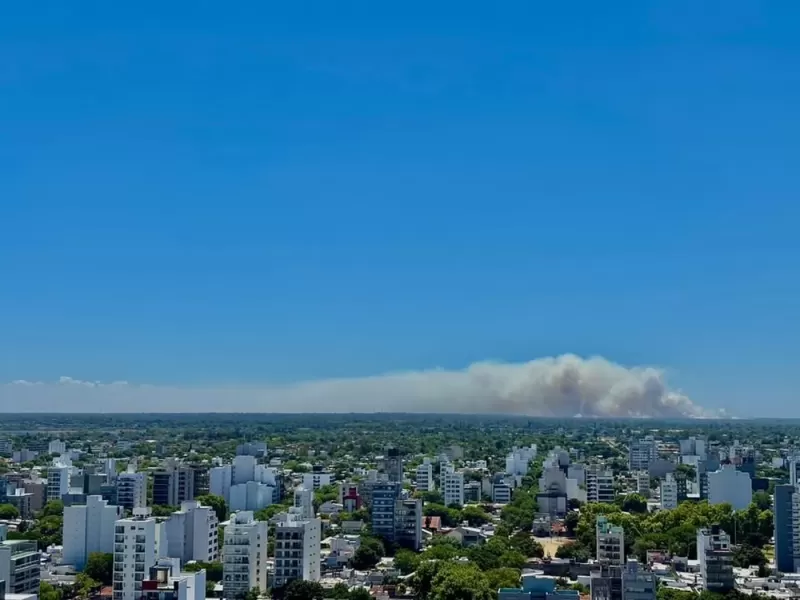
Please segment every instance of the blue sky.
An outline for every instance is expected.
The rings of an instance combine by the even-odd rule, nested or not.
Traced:
[[[485,359],[517,362],[569,352],[629,365],[660,365],[671,383],[704,406],[725,407],[738,414],[798,415],[800,258],[797,157],[800,153],[800,5],[794,2],[636,2],[382,4],[372,2],[208,3],[11,3],[0,16],[0,381],[77,379],[205,386],[351,377],[436,367],[454,370]]]

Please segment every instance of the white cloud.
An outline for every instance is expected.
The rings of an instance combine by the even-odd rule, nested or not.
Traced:
[[[425,370],[364,377],[301,382],[287,385],[233,386],[208,387],[139,385],[121,381],[109,383],[92,382],[62,377],[55,383],[33,384],[21,381],[0,385],[0,412],[321,412],[417,412],[518,414],[536,416],[639,416],[644,417],[713,416],[681,393],[668,389],[662,369],[650,367],[626,367],[598,357],[586,359],[571,354],[511,364],[487,362],[475,363],[462,370]]]

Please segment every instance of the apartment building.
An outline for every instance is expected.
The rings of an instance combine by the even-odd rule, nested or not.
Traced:
[[[303,519],[313,519],[315,516],[313,501],[313,490],[301,486],[294,490],[294,507],[298,509],[299,513]]]
[[[650,463],[658,458],[657,445],[651,435],[643,439],[631,442],[629,449],[629,458],[628,462],[630,471],[648,471]]]
[[[136,508],[133,517],[116,520],[114,531],[113,594],[113,600],[140,600],[142,593],[142,583],[151,568],[166,552],[166,535],[165,524],[150,516],[150,509]]]
[[[418,466],[416,472],[416,490],[419,492],[427,492],[435,490],[435,484],[433,474],[433,465],[430,460],[426,458],[423,463]]]
[[[59,463],[48,468],[47,477],[46,500],[61,500],[63,496],[69,493],[70,487],[70,476],[72,468],[64,464]]]
[[[5,591],[9,594],[31,594],[38,595],[40,582],[40,568],[41,554],[38,550],[37,542],[25,540],[10,540],[0,543],[0,581],[5,581]]]
[[[181,572],[178,559],[168,558],[158,560],[156,564],[150,568],[148,577],[142,581],[142,589],[141,600],[206,600],[206,573],[204,569],[196,572]]]
[[[624,531],[622,527],[613,525],[609,522],[605,516],[601,515],[596,518],[596,555],[598,561],[613,565],[621,566],[625,564],[625,552]]]
[[[114,549],[115,523],[124,516],[124,509],[120,506],[110,505],[98,495],[89,495],[84,505],[65,506],[63,516],[63,563],[74,566],[79,571],[83,569],[90,554],[94,552],[113,553]]]
[[[116,488],[117,504],[130,511],[136,508],[144,508],[147,504],[147,477],[145,473],[125,472],[119,474],[116,478]]]
[[[183,502],[194,500],[194,476],[195,472],[192,467],[175,460],[168,460],[164,468],[153,473],[153,505],[170,506],[180,506]]]
[[[774,522],[775,556],[776,569],[782,573],[796,573],[800,567],[800,492],[795,485],[776,485],[774,495]]]
[[[167,555],[171,558],[178,558],[184,564],[192,560],[202,562],[213,562],[219,560],[219,550],[218,529],[219,523],[215,510],[196,501],[189,501],[181,504],[180,510],[172,513],[165,523],[165,528],[167,539]]]
[[[707,529],[699,529],[697,533],[697,553],[704,589],[715,592],[723,593],[734,588],[733,557],[733,552],[731,547],[730,538],[717,524]]]
[[[444,474],[443,481],[443,494],[444,502],[446,506],[454,505],[463,506],[465,502],[464,493],[464,474],[460,472],[452,472]]]
[[[267,589],[267,549],[268,523],[255,520],[252,511],[241,511],[233,514],[224,531],[223,558],[223,597],[230,599],[240,597],[256,587],[264,593]]]
[[[320,577],[320,557],[321,527],[320,520],[316,518],[304,519],[299,515],[289,514],[286,519],[275,525],[275,561],[273,586],[280,588],[297,579],[312,581],[318,581]]]
[[[709,504],[719,504],[728,503],[736,510],[744,510],[749,506],[752,500],[752,482],[749,474],[738,470],[731,464],[725,464],[717,471],[708,473],[708,498]]]
[[[669,510],[677,508],[679,504],[678,497],[678,483],[672,473],[668,473],[665,478],[661,481],[660,490],[660,508],[663,510]]]
[[[613,472],[603,468],[596,467],[587,469],[585,473],[587,502],[592,502],[613,503],[615,498]]]

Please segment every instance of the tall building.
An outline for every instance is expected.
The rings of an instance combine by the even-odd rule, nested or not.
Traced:
[[[655,461],[658,457],[656,441],[651,436],[640,440],[631,442],[629,449],[629,470],[634,471],[647,471],[651,461]]]
[[[371,496],[370,513],[372,533],[377,536],[390,540],[394,539],[395,531],[395,507],[396,501],[401,498],[402,484],[398,482],[390,482],[375,482],[371,484]]]
[[[354,483],[343,482],[339,484],[339,503],[343,505],[343,510],[346,512],[351,513],[361,508],[362,500],[358,485]]]
[[[384,470],[390,482],[403,482],[403,470],[402,457],[399,450],[396,448],[389,448],[384,459]]]
[[[637,493],[641,495],[646,498],[650,498],[650,477],[649,472],[645,471],[639,472],[635,475],[636,480]]]
[[[610,524],[604,515],[599,515],[596,520],[596,549],[597,561],[609,563],[608,564],[621,566],[625,564],[625,553],[624,528]]]
[[[294,490],[294,507],[298,509],[299,513],[303,519],[313,519],[315,516],[313,501],[314,498],[312,490],[301,486]]]
[[[782,573],[795,573],[800,567],[800,495],[796,486],[792,485],[776,485],[774,495],[774,522],[775,556],[776,569]]]
[[[233,514],[224,531],[223,558],[223,597],[230,599],[237,598],[256,588],[263,592],[267,591],[267,550],[268,522],[255,520],[252,511],[242,511]]]
[[[194,500],[194,468],[174,460],[169,460],[163,469],[153,473],[153,504],[163,506],[179,506],[182,502]]]
[[[678,497],[678,484],[673,474],[669,472],[661,482],[660,489],[660,506],[662,510],[668,510],[675,509],[679,506]]]
[[[55,455],[62,455],[66,453],[66,443],[58,439],[49,442],[48,447],[48,453]]]
[[[145,473],[125,472],[118,475],[116,481],[116,486],[117,504],[130,511],[136,508],[144,508],[147,504],[147,477]]]
[[[251,441],[238,445],[236,449],[236,455],[247,455],[259,458],[264,458],[267,453],[267,446],[266,442],[260,441]]]
[[[184,564],[190,561],[209,562],[216,562],[219,558],[218,529],[219,521],[213,508],[203,505],[195,500],[182,503],[180,510],[173,512],[165,523],[165,528],[167,539],[167,555],[171,558],[177,558]]]
[[[446,506],[454,505],[463,506],[465,502],[464,495],[464,474],[460,472],[454,472],[445,474],[443,481],[443,492],[444,502]]]
[[[280,522],[275,526],[275,544],[274,587],[280,588],[297,579],[312,581],[318,581],[320,577],[320,563],[321,527],[320,520],[316,518],[304,519],[299,515],[289,514],[287,519]]]
[[[790,476],[790,484],[796,486],[800,483],[800,454],[795,453],[786,460],[788,465]]]
[[[194,486],[193,491],[193,499],[210,493],[210,484],[209,467],[201,464],[193,464],[189,466],[194,470],[193,481]]]
[[[505,472],[513,476],[523,476],[528,473],[530,462],[537,456],[537,448],[535,444],[528,447],[520,447],[522,448],[513,447],[511,451],[506,458],[506,465]]]
[[[230,491],[230,499],[229,506],[232,511],[248,511],[255,512],[272,504],[274,495],[274,488],[265,484],[255,481],[248,481],[248,482],[231,486]]]
[[[744,510],[749,506],[752,500],[752,482],[749,474],[737,470],[732,464],[725,464],[718,470],[708,474],[708,500],[710,505],[728,503],[736,510]]]
[[[679,441],[680,449],[680,454],[683,456],[697,456],[701,459],[705,459],[707,455],[706,442],[703,438],[691,437],[690,438]]]
[[[70,477],[71,467],[61,464],[48,467],[47,478],[47,483],[46,500],[61,500],[63,496],[69,493],[70,487]]]
[[[697,553],[704,589],[715,592],[723,593],[734,588],[733,557],[729,536],[716,525],[708,529],[699,529],[697,533]]]
[[[115,522],[123,517],[123,507],[110,505],[98,495],[89,495],[84,505],[65,506],[63,516],[63,563],[74,566],[78,571],[83,569],[90,554],[94,552],[110,553],[114,551]]]
[[[41,554],[38,550],[37,542],[25,540],[13,540],[0,543],[0,581],[5,581],[5,591],[9,594],[33,594],[38,595],[40,582],[40,568]]]
[[[393,541],[403,547],[418,551],[422,548],[422,499],[398,499],[395,503],[395,528]]]
[[[599,571],[592,573],[590,580],[590,588],[591,600],[622,600],[622,568],[618,565],[611,565],[607,563],[601,563]]]
[[[275,469],[258,463],[255,457],[251,455],[238,455],[234,459],[232,464],[212,468],[209,473],[209,493],[223,497],[233,511],[249,511],[254,512],[280,500],[281,494],[282,481]]]
[[[585,473],[586,481],[587,502],[614,503],[615,495],[613,484],[613,472],[602,468],[595,467],[587,469]]]
[[[316,470],[309,473],[304,473],[303,476],[302,483],[303,487],[315,490],[325,486],[331,485],[333,478],[333,473]]]
[[[166,552],[166,541],[165,524],[150,516],[149,509],[139,508],[134,510],[133,518],[120,519],[116,521],[114,533],[113,592],[113,600],[140,600],[142,593],[142,583],[149,570]]]
[[[419,492],[427,492],[435,490],[435,485],[433,475],[433,465],[427,457],[423,463],[418,466],[416,472],[416,490]]]

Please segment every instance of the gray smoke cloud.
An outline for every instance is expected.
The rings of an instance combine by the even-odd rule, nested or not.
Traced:
[[[16,381],[0,386],[0,412],[285,412],[394,412],[512,414],[539,416],[571,417],[576,415],[598,417],[712,417],[721,415],[701,408],[683,394],[668,388],[663,370],[651,367],[626,367],[599,357],[585,359],[574,355],[564,355],[517,363],[479,362],[461,370],[434,369],[355,378],[330,379],[281,385],[204,387],[143,385],[124,382],[102,383],[63,377],[56,383]]]

